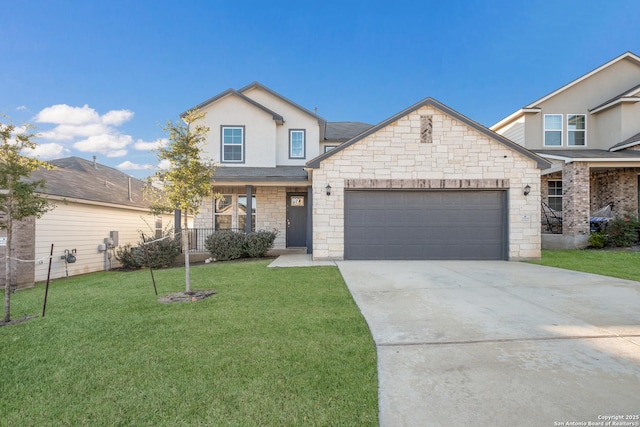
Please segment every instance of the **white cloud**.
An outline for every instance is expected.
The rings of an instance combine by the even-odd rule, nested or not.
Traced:
[[[40,159],[45,160],[53,159],[63,157],[69,150],[59,144],[55,143],[47,143],[38,145],[35,149],[24,149],[26,155],[32,157],[36,157]]]
[[[158,165],[157,168],[163,170],[167,170],[171,168],[171,163],[170,161],[165,159],[166,160],[162,160]]]
[[[103,123],[107,125],[111,125],[118,126],[130,120],[134,115],[133,111],[127,110],[111,110],[101,117]]]
[[[21,111],[26,111],[29,109],[25,106],[23,105],[16,107],[16,110]]]
[[[100,116],[94,109],[85,104],[83,107],[74,107],[64,104],[58,104],[41,110],[36,116],[34,121],[41,123],[47,123],[73,125],[81,125],[100,122]]]
[[[147,151],[155,150],[161,147],[165,147],[169,140],[165,138],[161,138],[151,142],[146,142],[140,139],[135,142],[134,147],[136,150]]]
[[[82,152],[95,152],[106,155],[108,157],[121,157],[127,154],[127,150],[125,149],[132,141],[132,137],[128,135],[118,134],[103,134],[99,135],[93,135],[83,140],[77,142],[73,144],[73,147]]]
[[[115,129],[106,126],[100,123],[94,123],[96,124],[74,125],[65,124],[57,126],[53,129],[48,131],[40,132],[38,136],[45,139],[61,141],[70,141],[78,137],[87,137],[107,134],[118,133]]]
[[[130,161],[125,161],[116,166],[118,169],[125,170],[150,170],[155,169],[155,166],[148,164],[140,164],[134,163]]]

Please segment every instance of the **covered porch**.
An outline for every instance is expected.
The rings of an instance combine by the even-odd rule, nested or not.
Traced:
[[[537,153],[552,161],[554,165],[543,172],[541,177],[542,215],[542,249],[568,249],[587,247],[590,232],[598,230],[607,219],[625,215],[638,217],[639,201],[640,152],[634,151],[611,152],[603,150],[549,150]]]

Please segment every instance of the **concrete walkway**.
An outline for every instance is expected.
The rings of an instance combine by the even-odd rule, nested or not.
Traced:
[[[336,266],[336,263],[332,261],[313,261],[311,254],[299,254],[284,254],[277,257],[273,262],[268,265],[269,268],[284,267],[300,267],[323,266]]]
[[[369,325],[377,347],[379,379],[380,425],[385,426],[548,426],[575,425],[611,425],[607,421],[636,423],[616,425],[640,425],[640,337],[640,283],[516,262],[432,261],[341,261],[336,263]],[[606,418],[622,415],[629,418]]]

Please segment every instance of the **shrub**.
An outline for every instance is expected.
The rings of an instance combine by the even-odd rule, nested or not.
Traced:
[[[115,257],[122,265],[123,269],[140,269],[143,265],[143,255],[140,247],[132,247],[129,243],[123,247],[118,247],[115,252]]]
[[[267,254],[268,250],[272,248],[278,233],[276,230],[270,231],[262,230],[264,231],[259,231],[250,233],[245,236],[245,240],[244,251],[247,256],[255,258],[258,257],[263,257]]]
[[[211,255],[213,259],[220,261],[231,260],[241,258],[244,254],[244,235],[243,233],[226,230],[222,230],[214,233],[207,237],[205,241],[205,246]]]
[[[607,236],[607,246],[618,247],[626,247],[631,246],[638,241],[638,220],[630,217],[621,217],[613,220],[608,223],[605,231]]]
[[[601,231],[600,232],[596,232],[591,234],[588,241],[592,248],[601,249],[605,247],[607,243],[607,236],[605,232]]]
[[[141,253],[143,260],[142,265],[154,268],[161,268],[170,267],[176,257],[180,252],[180,240],[174,237],[172,232],[162,239],[158,240],[154,237],[147,237],[142,234],[142,241],[137,248]],[[147,243],[145,246],[148,253],[148,263],[147,260],[147,255],[144,251],[143,243]]]

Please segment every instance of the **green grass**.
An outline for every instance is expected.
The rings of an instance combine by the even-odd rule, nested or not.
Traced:
[[[536,264],[610,276],[625,279],[640,281],[640,252],[625,251],[619,250],[590,250],[542,250],[542,259],[539,261],[530,261]]]
[[[367,326],[335,267],[267,269],[267,260],[203,265],[192,268],[192,289],[215,289],[220,293],[197,303],[159,304],[155,296],[148,271],[98,273],[54,281],[50,287],[46,316],[0,328],[0,426],[66,426],[89,425],[146,426],[197,426],[378,425],[376,351]],[[12,294],[12,318],[42,313],[43,285]],[[155,270],[159,295],[184,290],[184,269]]]

